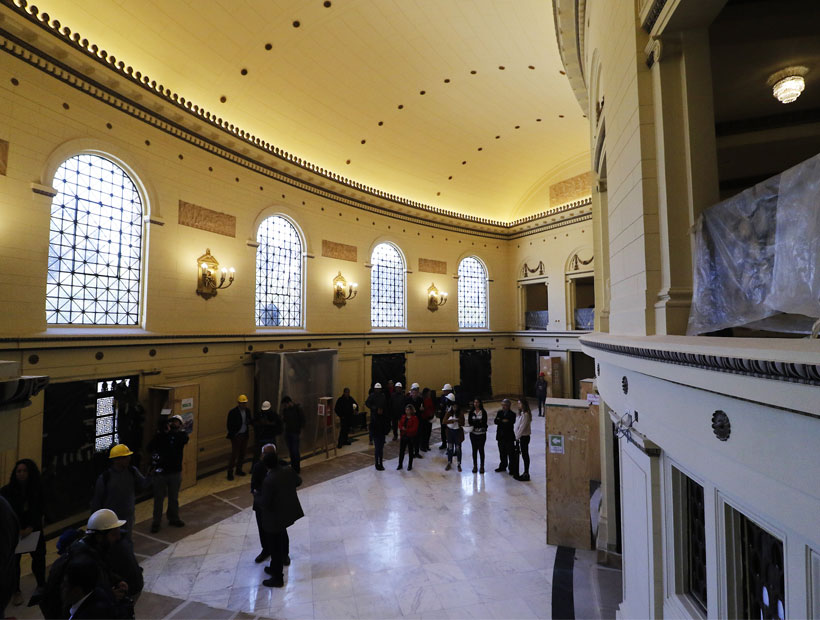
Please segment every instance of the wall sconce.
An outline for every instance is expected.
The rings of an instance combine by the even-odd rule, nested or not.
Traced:
[[[197,259],[198,269],[198,276],[196,293],[206,299],[208,299],[216,295],[218,289],[226,289],[232,284],[235,278],[235,270],[232,266],[230,269],[223,268],[220,270],[218,261],[210,254],[210,249],[206,249],[206,253]],[[219,281],[217,284],[217,272],[221,272]]]
[[[357,283],[355,282],[348,283],[341,273],[340,271],[337,276],[333,279],[333,304],[339,307],[344,306],[348,300],[351,300],[355,298],[357,294]]]
[[[435,312],[440,307],[446,304],[449,295],[445,292],[440,292],[436,287],[434,283],[431,283],[431,285],[428,289],[428,310]]]

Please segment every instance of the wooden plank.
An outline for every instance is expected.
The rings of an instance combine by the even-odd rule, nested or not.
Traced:
[[[547,521],[547,543],[585,549],[592,549],[589,501],[589,474],[590,426],[588,422],[589,412],[583,401],[572,401],[572,406],[550,404],[548,399],[546,410],[546,453],[547,491],[546,495]],[[563,454],[550,452],[550,435],[563,436]]]
[[[594,387],[594,378],[584,379],[579,381],[580,391],[580,399],[585,401],[590,402],[588,423],[590,427],[589,475],[591,480],[601,481],[602,472],[601,463],[600,416],[599,405],[595,404],[588,396],[598,394]]]

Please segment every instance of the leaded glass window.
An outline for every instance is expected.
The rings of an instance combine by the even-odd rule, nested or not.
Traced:
[[[481,261],[474,257],[467,257],[460,262],[458,270],[458,319],[460,328],[488,328],[487,311],[487,272]]]
[[[56,172],[53,183],[57,193],[52,201],[51,210],[46,300],[46,319],[49,324],[138,325],[141,264],[143,206],[137,187],[124,170],[108,159],[93,154],[81,154],[66,160]]]
[[[374,248],[371,258],[371,327],[405,327],[404,308],[405,268],[403,259],[398,249],[390,243],[381,243]]]
[[[284,216],[273,216],[264,220],[258,229],[257,238],[258,243],[256,273],[256,325],[261,326],[272,326],[295,327],[302,325],[302,293],[303,259],[302,240],[294,224]]]
[[[130,387],[130,378],[97,381],[95,425],[95,450],[99,452],[108,451],[112,445],[119,443],[118,420],[114,394],[117,387],[122,382],[126,387]]]

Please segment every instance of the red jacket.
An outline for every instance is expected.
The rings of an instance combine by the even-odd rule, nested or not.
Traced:
[[[399,428],[401,431],[402,436],[411,437],[415,437],[417,434],[419,426],[419,418],[415,415],[411,415],[403,414],[399,422]]]

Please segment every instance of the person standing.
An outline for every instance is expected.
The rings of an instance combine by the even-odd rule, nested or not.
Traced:
[[[408,471],[411,471],[414,459],[413,446],[416,436],[419,430],[419,419],[416,415],[412,405],[409,404],[405,406],[405,411],[397,424],[401,433],[399,460],[397,470],[401,470],[403,467],[404,456],[406,449],[409,453]]]
[[[393,391],[389,396],[389,405],[391,422],[391,426],[394,441],[398,439],[398,426],[400,418],[404,415],[405,402],[405,398],[402,382],[396,382],[393,387]]]
[[[497,472],[503,472],[509,467],[512,472],[512,460],[515,436],[514,425],[516,417],[515,412],[510,409],[511,401],[506,398],[502,400],[502,409],[497,412],[494,422],[496,426],[496,435],[500,458],[500,465],[494,470]]]
[[[423,425],[422,419],[423,407],[423,400],[420,394],[420,388],[419,384],[414,382],[411,386],[410,391],[405,400],[405,405],[409,404],[413,406],[415,414],[418,418],[419,422],[419,432],[416,436],[413,444],[414,454],[414,458],[424,458],[420,451],[421,445],[421,436]]]
[[[268,549],[270,553],[270,565],[264,569],[271,577],[261,582],[268,587],[284,587],[283,567],[290,563],[287,550],[287,528],[305,515],[299,501],[296,489],[301,483],[301,477],[291,468],[281,464],[275,451],[266,454],[262,461],[268,471],[263,481],[260,505],[262,510],[262,529],[268,541]]]
[[[435,407],[434,403],[435,393],[425,387],[422,391],[422,401],[420,437],[421,451],[427,453],[430,449],[430,442],[432,431],[432,420],[435,415]]]
[[[444,423],[444,417],[449,406],[448,394],[452,394],[453,390],[451,384],[445,383],[442,389],[442,395],[439,399],[438,404],[438,411],[437,416],[440,422],[441,438],[441,444],[439,448],[441,451],[447,448],[446,426]]]
[[[370,412],[371,419],[369,429],[370,429],[369,442],[372,446],[374,439],[372,431],[373,427],[373,419],[379,411],[387,418],[387,414],[388,404],[386,396],[383,392],[381,383],[378,382],[373,385],[373,390],[369,395],[365,403]]]
[[[545,372],[540,372],[535,386],[536,398],[538,402],[538,413],[539,417],[543,417],[544,413],[543,414],[544,403],[547,396],[547,389],[548,385],[545,376]]]
[[[161,420],[155,437],[148,443],[147,451],[152,454],[155,465],[153,479],[153,518],[150,531],[155,534],[160,528],[163,510],[163,506],[166,495],[168,499],[167,516],[169,524],[176,527],[182,527],[186,524],[179,518],[179,505],[178,498],[181,481],[183,450],[189,439],[188,435],[182,428],[183,421],[181,416],[175,415],[167,422]]]
[[[251,413],[248,407],[248,397],[244,394],[240,394],[237,399],[237,406],[228,412],[226,421],[227,433],[226,438],[231,441],[231,452],[227,474],[227,480],[234,480],[234,470],[237,475],[242,476],[246,475],[242,468],[243,462],[246,454],[251,422]]]
[[[271,553],[268,547],[268,540],[264,533],[262,522],[262,507],[261,503],[262,491],[262,486],[268,470],[264,463],[265,456],[270,453],[276,453],[276,448],[273,443],[269,443],[261,448],[260,459],[254,465],[251,472],[250,489],[253,499],[253,503],[252,507],[255,515],[260,540],[261,550],[255,559],[255,563],[261,563],[270,557]]]
[[[447,398],[450,403],[444,419],[444,423],[446,427],[447,439],[447,456],[448,462],[444,471],[449,471],[452,466],[453,455],[457,457],[457,468],[460,473],[462,470],[462,456],[461,443],[463,442],[464,434],[463,427],[465,422],[463,414],[456,400],[455,394],[450,393]]]
[[[6,618],[5,609],[16,590],[15,567],[19,557],[14,553],[19,540],[19,523],[12,507],[6,499],[0,493],[0,617]]]
[[[476,398],[468,415],[468,424],[471,428],[470,439],[472,451],[473,473],[484,473],[486,436],[488,425],[488,415],[481,400]],[[480,456],[480,469],[477,468],[479,454]]]
[[[386,436],[391,430],[391,423],[383,407],[377,406],[371,409],[370,433],[373,439],[374,446],[375,468],[380,471],[384,471],[383,460],[383,452]]]
[[[334,407],[335,414],[339,417],[340,423],[340,430],[337,444],[337,448],[341,448],[344,445],[349,445],[352,443],[349,437],[349,432],[353,422],[353,417],[358,409],[358,405],[354,398],[350,395],[350,389],[345,387],[343,393],[336,401]]]
[[[529,470],[530,460],[528,447],[530,442],[532,416],[529,405],[526,399],[522,397],[518,402],[519,413],[515,421],[514,430],[515,440],[519,443],[521,457],[524,465],[524,473],[515,476],[515,479],[521,481],[530,481]],[[518,471],[517,462],[514,470]]]
[[[135,502],[136,494],[148,488],[150,484],[137,468],[130,464],[133,453],[125,444],[116,444],[110,449],[109,456],[110,467],[97,478],[91,503],[91,511],[95,513],[98,509],[107,508],[124,517],[126,523],[122,529],[123,536],[130,539],[135,521]]]
[[[290,464],[296,474],[300,473],[300,436],[305,424],[305,415],[300,404],[295,403],[288,395],[282,398],[280,409],[284,423],[285,433],[285,437],[289,452],[290,458]]]
[[[43,534],[44,516],[44,499],[39,469],[31,459],[21,459],[16,462],[8,484],[3,487],[0,492],[12,507],[19,524],[16,534],[23,538],[35,532],[40,532],[36,549],[30,553],[32,561],[32,571],[36,579],[38,592],[45,586],[45,538]],[[13,564],[14,583],[12,601],[15,606],[21,605],[23,601],[20,585],[20,554],[16,554]]]
[[[277,412],[273,410],[270,402],[266,400],[262,403],[259,414],[254,419],[254,435],[256,446],[256,453],[253,458],[255,463],[261,458],[262,448],[268,444],[276,444],[277,438],[283,431],[283,426],[281,418]]]

